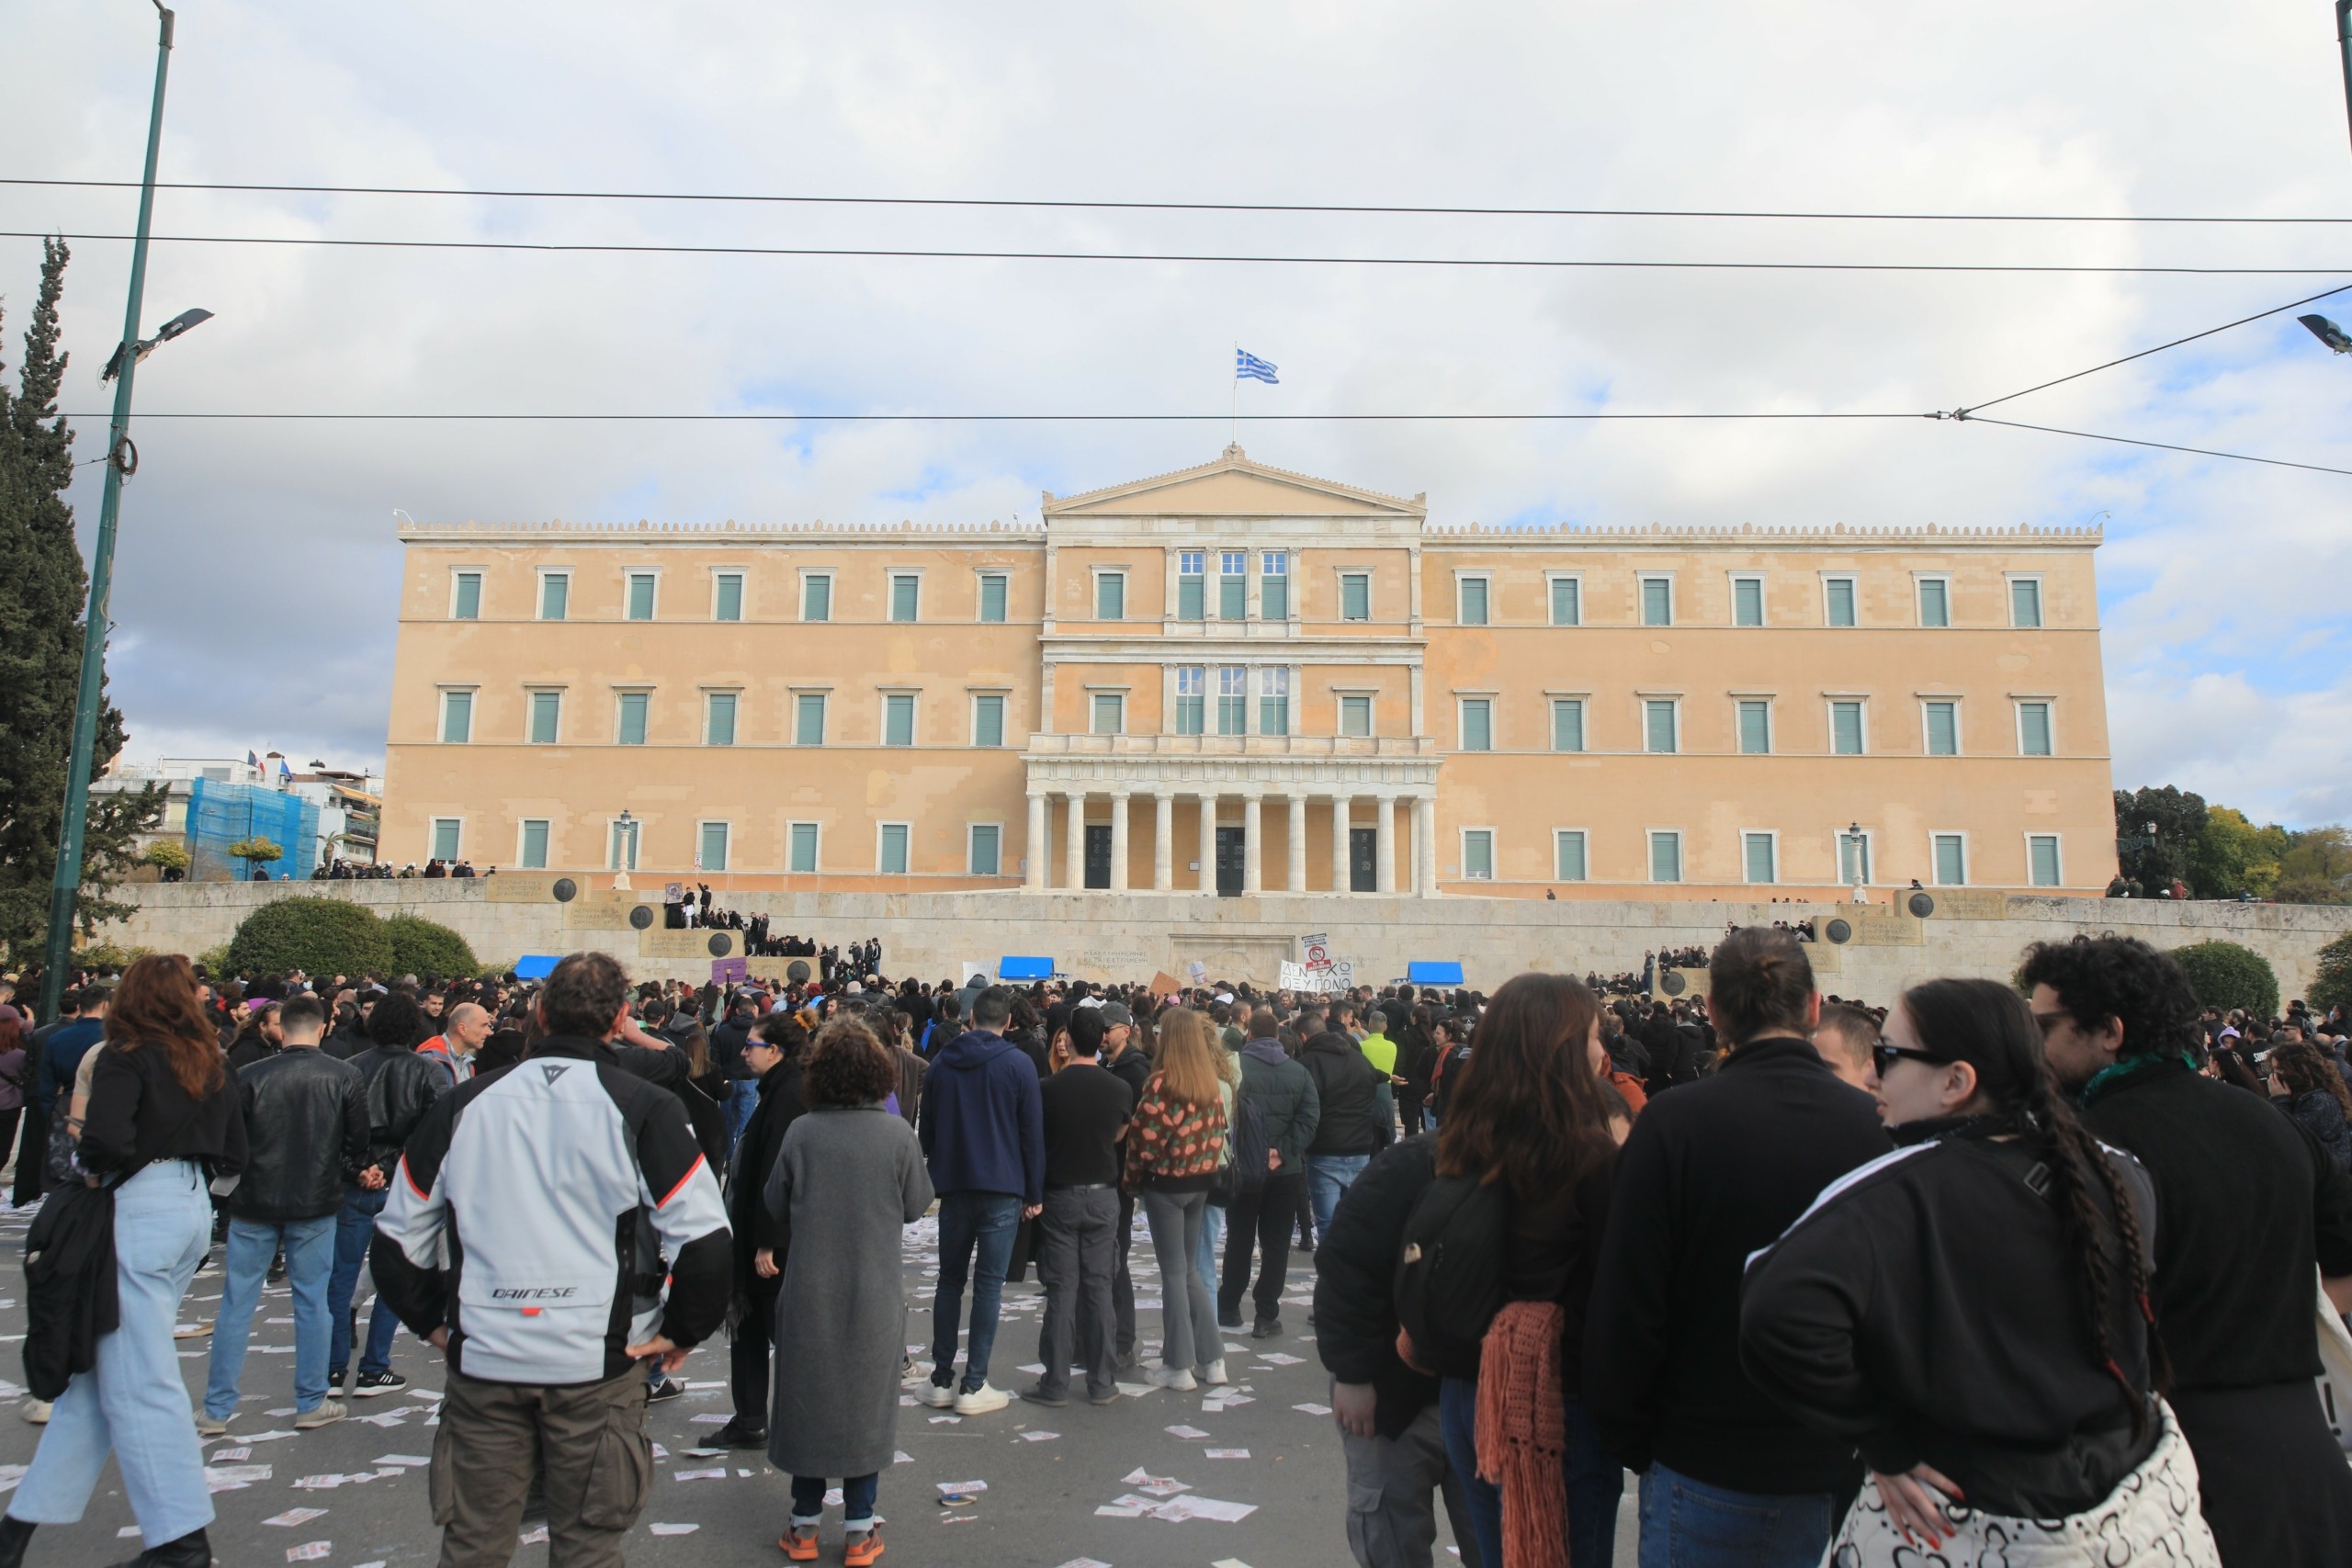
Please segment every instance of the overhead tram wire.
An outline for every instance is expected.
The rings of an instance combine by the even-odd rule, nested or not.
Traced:
[[[1747,220],[2322,226],[2352,224],[2352,217],[2304,216],[1891,212],[1700,209],[1468,207],[1380,204],[1213,202],[573,190],[246,182],[158,182],[157,189],[310,195],[372,195],[481,198],[995,209],[1290,214],[1301,215],[1670,219]],[[137,182],[17,176],[0,178],[0,186],[110,189],[137,187]]]
[[[2337,468],[2146,440],[1996,419],[1978,419],[1973,416],[1966,422],[2165,451],[2210,457],[2242,462],[2352,477],[2352,468]]]

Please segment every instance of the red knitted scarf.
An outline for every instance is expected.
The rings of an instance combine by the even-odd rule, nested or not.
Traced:
[[[1503,1568],[1567,1568],[1565,1471],[1565,1417],[1560,1355],[1566,1320],[1561,1306],[1551,1303],[1520,1302],[1508,1304],[1497,1314],[1483,1341],[1476,1404],[1476,1442],[1479,1477],[1502,1488]]]

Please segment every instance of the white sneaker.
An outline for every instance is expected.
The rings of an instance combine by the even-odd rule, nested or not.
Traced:
[[[201,1412],[200,1407],[196,1416],[196,1428],[199,1438],[209,1438],[223,1436],[227,1433],[232,1416],[214,1417]]]
[[[1207,1363],[1201,1371],[1200,1380],[1213,1386],[1227,1384],[1230,1381],[1227,1374],[1225,1360],[1221,1357]]]
[[[23,1419],[29,1424],[45,1425],[51,1418],[53,1409],[53,1402],[32,1399],[28,1399],[22,1404],[20,1412]]]
[[[346,1408],[345,1404],[332,1398],[326,1398],[310,1411],[298,1414],[292,1425],[299,1430],[311,1430],[342,1420],[346,1416]]]
[[[1161,1367],[1148,1370],[1148,1380],[1153,1385],[1179,1392],[1192,1392],[1198,1386],[1193,1373],[1185,1369]]]
[[[953,1384],[944,1386],[927,1381],[918,1392],[918,1397],[933,1407],[945,1409],[953,1407],[956,1402],[956,1390]]]
[[[971,1416],[989,1413],[1006,1408],[1011,1403],[1010,1394],[985,1382],[978,1390],[957,1393],[953,1402],[953,1409],[957,1416]]]

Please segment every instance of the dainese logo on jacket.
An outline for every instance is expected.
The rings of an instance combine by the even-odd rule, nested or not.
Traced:
[[[548,1286],[544,1287],[493,1287],[492,1296],[493,1300],[520,1301],[566,1300],[579,1293],[577,1286]]]

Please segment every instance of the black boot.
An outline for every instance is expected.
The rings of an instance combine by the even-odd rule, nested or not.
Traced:
[[[21,1568],[28,1541],[36,1526],[11,1517],[0,1517],[0,1568]]]
[[[117,1568],[214,1568],[214,1561],[205,1529],[199,1529],[162,1546],[148,1549],[134,1559],[117,1565]]]

